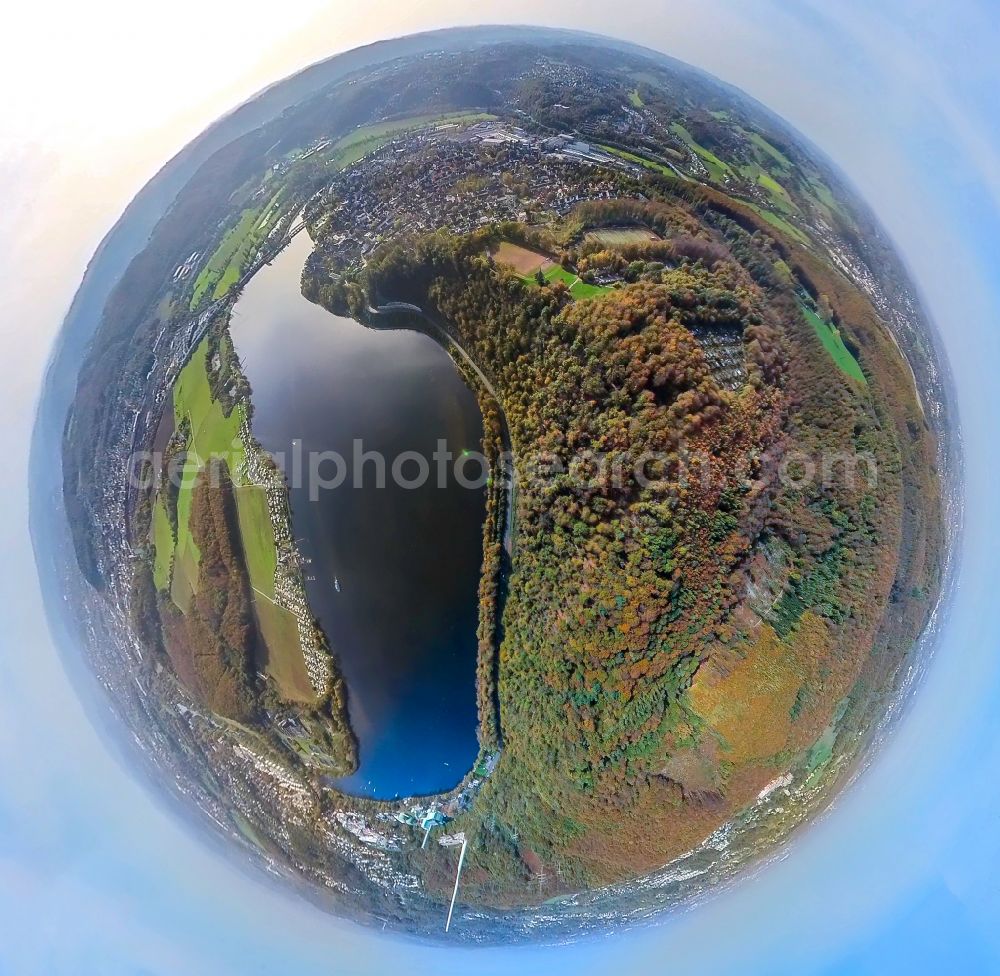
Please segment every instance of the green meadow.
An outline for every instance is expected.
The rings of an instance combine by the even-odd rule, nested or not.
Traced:
[[[848,376],[862,384],[867,386],[867,381],[859,364],[845,344],[839,330],[834,325],[823,320],[814,310],[804,303],[800,303],[803,314],[821,341],[824,347],[840,370]]]
[[[239,280],[250,260],[271,231],[281,215],[280,199],[283,190],[278,190],[265,205],[257,208],[248,208],[243,211],[237,223],[227,231],[222,241],[201,270],[195,281],[190,303],[193,310],[210,291],[213,299],[223,298]]]
[[[544,279],[548,282],[561,281],[566,285],[573,298],[583,300],[603,294],[613,290],[610,286],[600,286],[587,283],[581,280],[576,274],[567,271],[556,263],[543,272]],[[537,281],[534,275],[519,275],[527,284],[536,285]]]
[[[670,129],[694,152],[700,157],[705,164],[713,181],[720,183],[733,175],[732,171],[726,163],[709,150],[699,144],[685,127],[677,122],[673,122]]]
[[[158,495],[154,503],[152,524],[155,555],[153,574],[154,582],[158,590],[164,591],[169,588],[171,571],[174,554],[174,542],[173,531],[163,498]]]

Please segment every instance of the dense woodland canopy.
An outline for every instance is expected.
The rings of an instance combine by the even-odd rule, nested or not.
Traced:
[[[811,292],[865,343],[873,312],[859,293],[839,282],[837,299],[818,291],[817,268],[729,200],[661,182],[659,199],[594,202],[579,207],[562,238],[511,225],[458,238],[443,232],[390,244],[376,254],[357,283],[326,277],[318,258],[305,278],[306,295],[335,309],[361,313],[367,298],[416,303],[460,341],[492,379],[509,429],[517,470],[515,560],[502,620],[497,692],[504,756],[467,826],[476,832],[472,874],[480,898],[504,902],[518,876],[525,885],[541,871],[551,888],[616,880],[663,863],[742,806],[823,731],[866,664],[897,569],[904,504],[899,436],[915,437],[917,410],[910,393],[896,409],[910,417],[906,428],[884,395],[902,377],[859,350],[868,381],[862,385],[837,370],[802,316],[802,296]],[[528,283],[489,257],[500,238],[546,247],[568,267],[628,270],[625,286],[587,301],[573,301],[564,285]],[[748,379],[735,391],[718,385],[697,335],[735,329],[741,337]],[[626,221],[652,228],[665,239],[602,252],[585,231]],[[635,464],[654,456],[651,484],[637,483]],[[816,478],[803,478],[798,463],[816,467]]]

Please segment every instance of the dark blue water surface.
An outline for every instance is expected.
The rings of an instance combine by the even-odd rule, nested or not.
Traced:
[[[290,478],[293,527],[302,555],[312,560],[306,568],[308,596],[338,658],[347,685],[350,720],[359,742],[359,771],[336,784],[346,792],[383,798],[437,792],[454,786],[469,769],[477,754],[475,677],[478,579],[482,556],[485,491],[460,486],[452,476],[442,488],[434,475],[421,489],[394,485],[390,465],[402,452],[415,451],[430,460],[441,438],[455,456],[480,449],[483,422],[476,400],[444,350],[430,337],[411,331],[371,330],[310,303],[300,294],[300,274],[312,243],[304,232],[247,284],[235,308],[232,327],[234,342],[253,391],[253,432],[269,452],[285,452],[285,472],[292,476],[294,442],[301,441],[302,470],[308,473],[310,452],[335,451],[346,460],[348,473],[343,487],[310,492],[309,478]],[[362,487],[353,486],[354,440],[386,457],[386,486],[377,487],[374,464],[366,465]],[[401,469],[408,479],[417,472],[416,463],[409,462]],[[327,460],[319,468],[329,478],[337,468]]]

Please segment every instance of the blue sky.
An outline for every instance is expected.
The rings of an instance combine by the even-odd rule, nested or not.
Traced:
[[[0,60],[28,76],[0,79],[9,93],[0,112],[0,337],[7,369],[0,399],[0,490],[7,516],[0,527],[0,910],[0,974],[380,973],[405,967],[411,972],[559,972],[846,973],[1000,972],[1000,735],[1000,624],[994,611],[1000,529],[996,512],[1000,290],[1000,30],[992,2],[900,0],[827,3],[732,0],[634,2],[625,9],[591,2],[409,3],[374,0],[362,10],[289,0],[285,35],[249,22],[239,29],[240,57],[203,69],[199,39],[175,89],[164,89],[161,73],[177,78],[176,53],[152,47],[114,59],[130,44],[149,45],[143,15],[168,38],[172,20],[195,15],[199,5],[152,6],[114,34],[116,5],[99,0],[62,37],[44,35],[44,14],[27,6],[0,43]],[[956,380],[967,455],[966,532],[959,588],[941,647],[906,718],[870,772],[780,862],[711,902],[654,928],[574,947],[466,952],[417,946],[344,924],[239,870],[190,833],[108,752],[88,722],[50,644],[33,575],[26,526],[26,451],[35,399],[47,351],[89,254],[127,200],[157,165],[224,107],[300,64],[382,35],[476,20],[534,22],[580,27],[634,39],[701,66],[760,98],[825,149],[856,183],[897,240],[944,338]],[[106,75],[62,79],[105,107],[90,120],[45,93],[33,63],[65,42],[66,59],[77,49],[98,54]],[[205,31],[248,6],[204,10]],[[128,71],[129,97],[154,107],[139,122],[120,88]],[[61,59],[49,57],[45,71],[58,72]]]

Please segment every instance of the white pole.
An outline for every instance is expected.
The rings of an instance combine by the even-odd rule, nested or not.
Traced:
[[[445,932],[447,933],[449,930],[458,889],[460,876],[463,864],[467,841],[463,840],[456,876],[455,884],[446,923]]]

